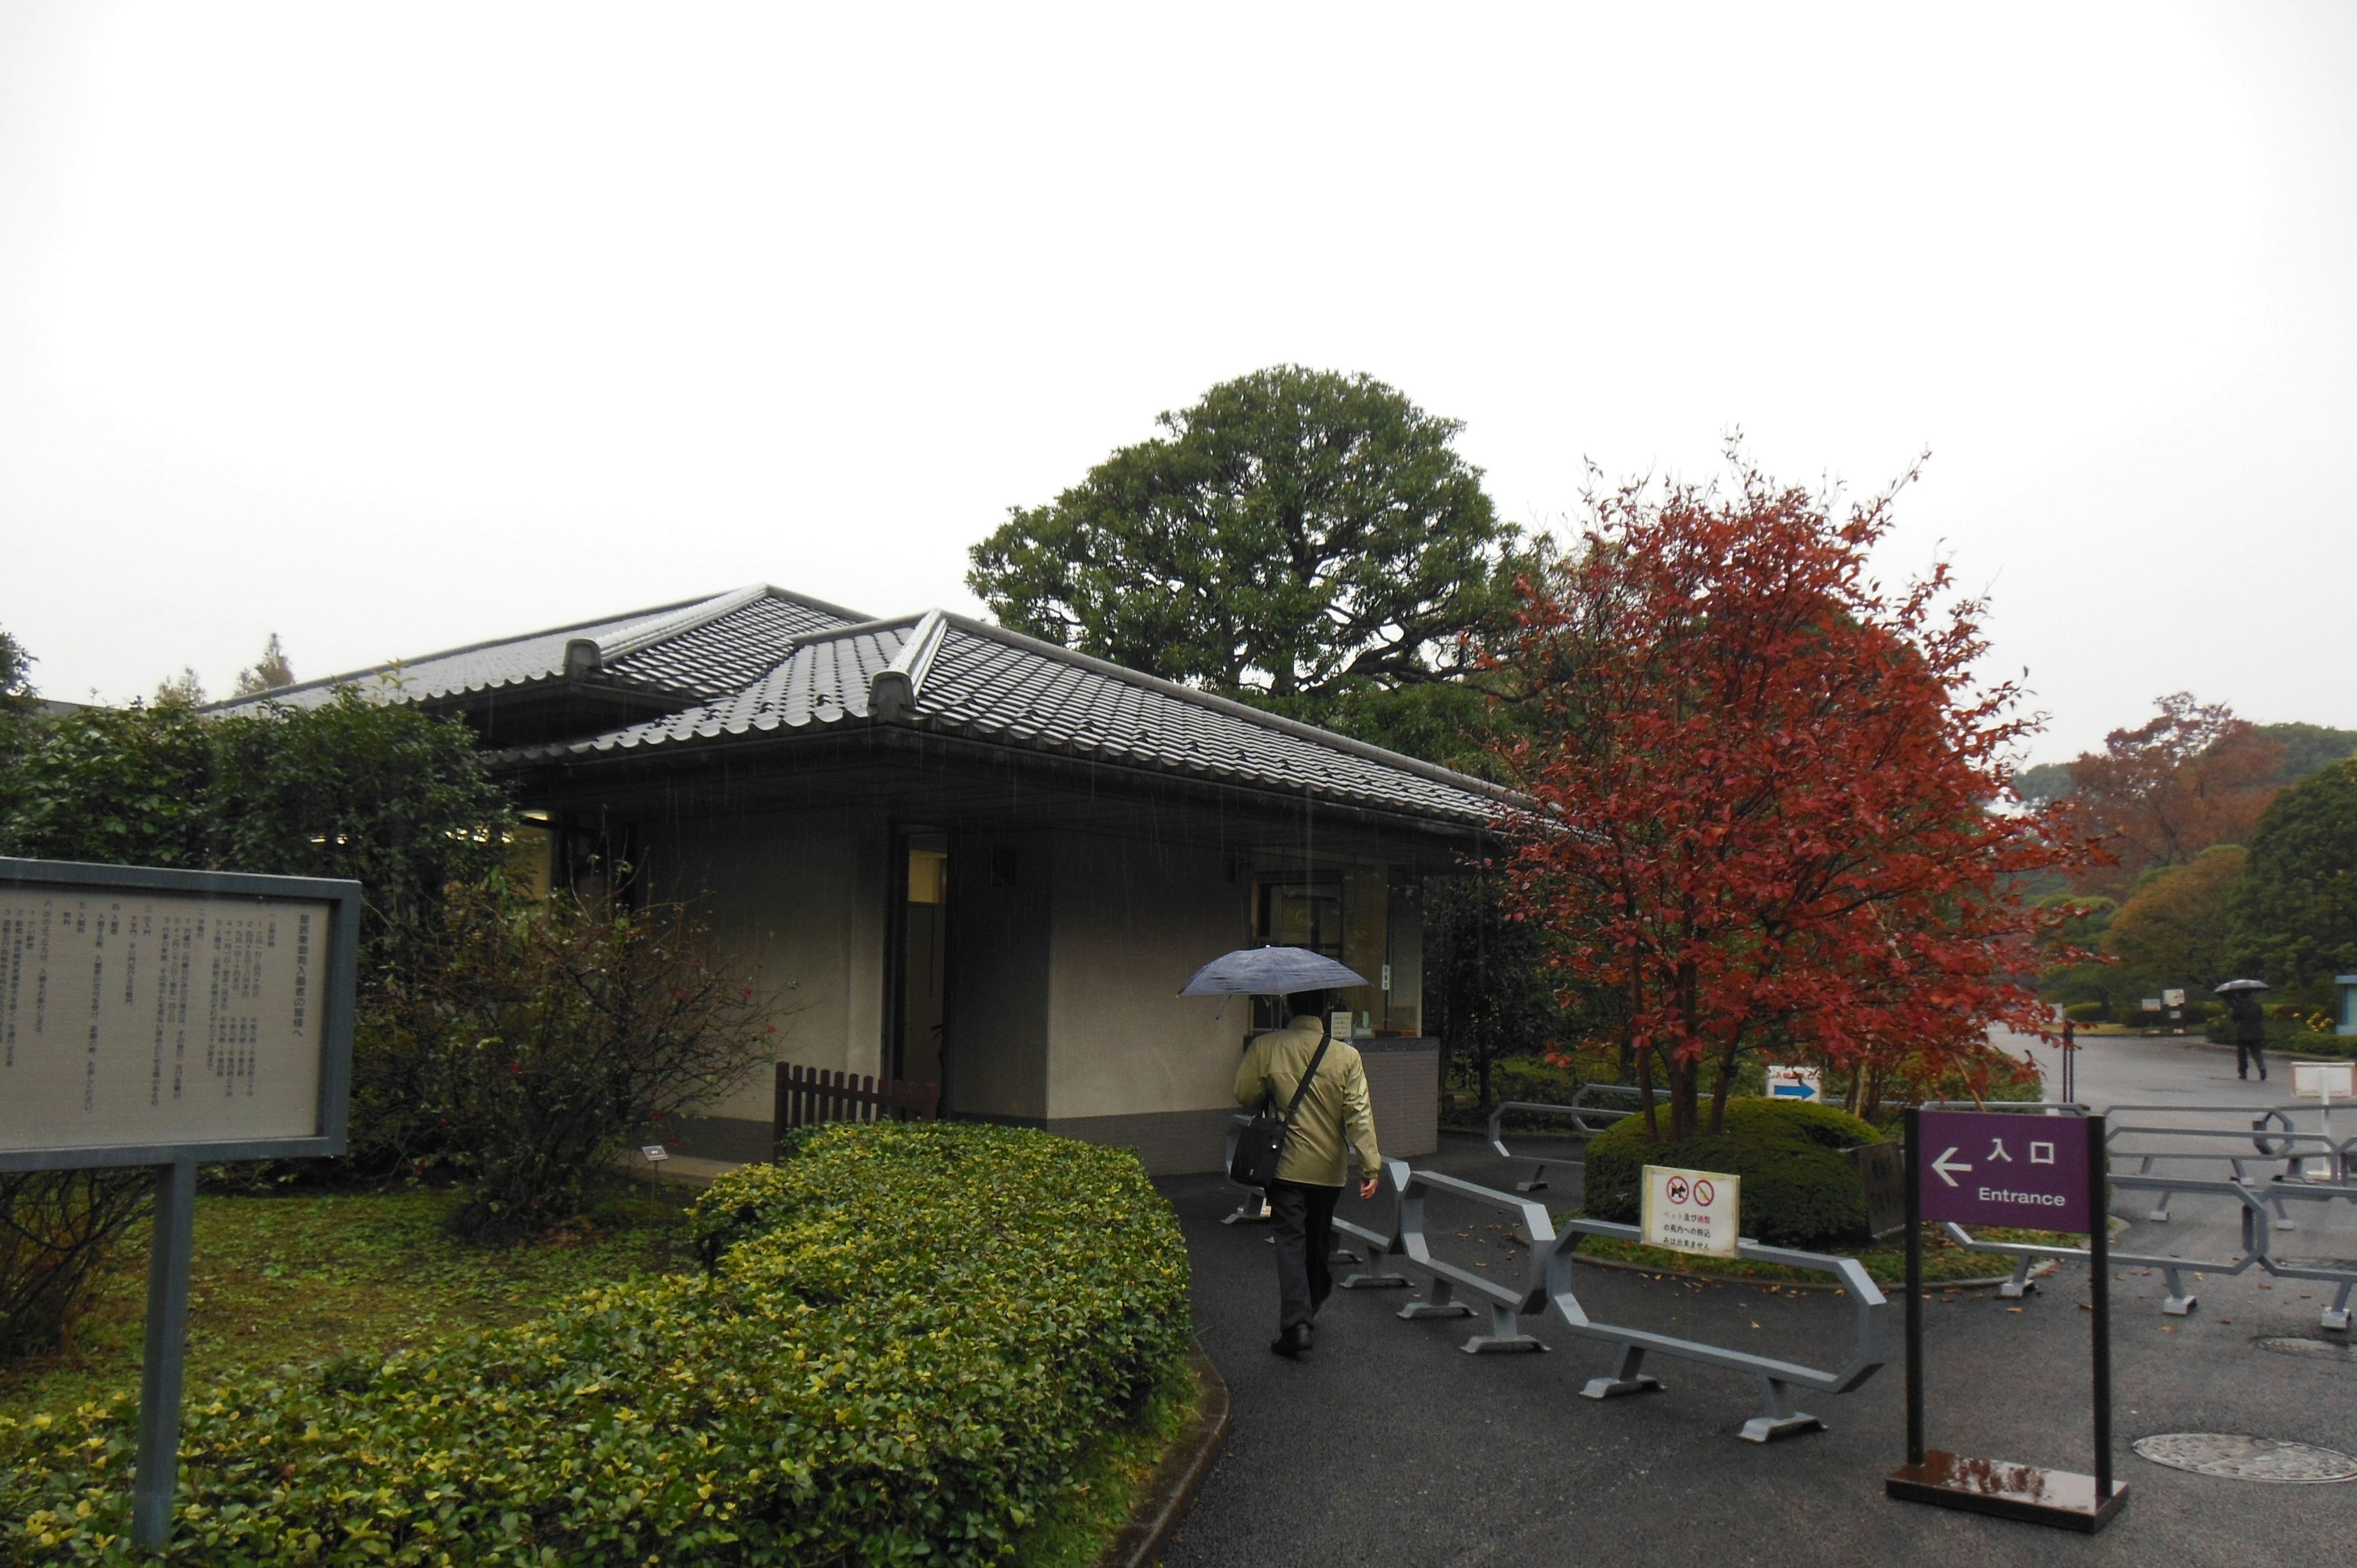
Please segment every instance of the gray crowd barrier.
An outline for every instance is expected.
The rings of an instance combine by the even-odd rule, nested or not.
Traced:
[[[1490,1327],[1460,1347],[1468,1353],[1544,1350],[1544,1344],[1523,1331],[1520,1319],[1553,1312],[1566,1331],[1613,1346],[1618,1354],[1613,1373],[1589,1380],[1581,1393],[1598,1400],[1662,1390],[1661,1380],[1645,1369],[1648,1357],[1670,1358],[1749,1374],[1759,1382],[1764,1409],[1742,1426],[1741,1436],[1758,1443],[1824,1426],[1822,1419],[1792,1406],[1796,1389],[1841,1395],[1862,1386],[1885,1362],[1886,1298],[1857,1259],[1738,1241],[1740,1258],[1828,1274],[1840,1283],[1856,1314],[1856,1345],[1842,1367],[1826,1369],[1629,1325],[1592,1319],[1577,1297],[1573,1267],[1577,1249],[1591,1236],[1642,1242],[1639,1226],[1549,1215],[1539,1202],[1443,1175],[1412,1170],[1404,1161],[1385,1161],[1385,1185],[1394,1197],[1394,1222],[1388,1233],[1338,1219],[1337,1230],[1364,1244],[1370,1271],[1340,1282],[1345,1289],[1393,1287],[1426,1283],[1426,1299],[1406,1305],[1396,1316],[1407,1319],[1473,1315],[1475,1300],[1490,1308]],[[1480,1273],[1435,1257],[1426,1231],[1426,1201],[1440,1193],[1512,1216],[1529,1242],[1516,1276]]]
[[[2154,1193],[2145,1219],[2167,1223],[2173,1200],[2181,1195],[2222,1199],[2234,1208],[2239,1223],[2240,1251],[2231,1259],[2205,1260],[2111,1249],[2114,1265],[2158,1269],[2168,1285],[2161,1310],[2168,1316],[2187,1316],[2199,1305],[2188,1276],[2233,1278],[2256,1269],[2271,1276],[2332,1284],[2336,1294],[2319,1313],[2320,1326],[2341,1332],[2351,1326],[2351,1296],[2357,1289],[2357,1260],[2277,1257],[2272,1233],[2298,1228],[2287,1210],[2293,1203],[2357,1201],[2357,1182],[2351,1181],[2353,1140],[2298,1130],[2291,1117],[2314,1107],[2287,1106],[2263,1110],[2255,1123],[2233,1127],[2122,1122],[2106,1128],[2114,1191]],[[1984,1240],[1953,1222],[1944,1227],[1951,1240],[1973,1252],[2013,1257],[2014,1272],[2000,1292],[2018,1298],[2035,1287],[2028,1273],[2038,1260],[2085,1261],[2087,1249]],[[2125,1105],[2105,1113],[2163,1112],[2179,1117],[2220,1117],[2249,1122],[2253,1107]],[[2224,1166],[2218,1176],[2178,1174],[2157,1169],[2161,1164]],[[2248,1165],[2283,1162],[2283,1171],[2262,1179]],[[2324,1180],[2315,1179],[2307,1167],[2320,1160]],[[2138,1165],[2132,1172],[2118,1167],[2128,1160]]]

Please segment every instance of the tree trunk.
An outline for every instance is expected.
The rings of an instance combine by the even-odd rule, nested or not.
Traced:
[[[1637,1057],[1638,1082],[1648,1142],[1661,1142],[1661,1133],[1654,1101],[1652,1067],[1654,1052],[1649,1045]]]

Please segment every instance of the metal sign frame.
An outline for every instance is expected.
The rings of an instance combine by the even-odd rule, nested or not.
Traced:
[[[2107,1181],[2108,1147],[2103,1116],[2088,1117],[2085,1155],[2088,1197],[2093,1419],[2094,1445],[2093,1476],[1928,1449],[1925,1438],[1922,1262],[1923,1174],[1928,1161],[1919,1107],[1904,1111],[1907,1186],[1905,1331],[1907,1463],[1886,1477],[1885,1491],[1891,1498],[2093,1533],[2105,1527],[2127,1503],[2129,1487],[2115,1484],[2113,1471]]]
[[[0,857],[0,888],[56,887],[326,904],[329,909],[321,1016],[321,1069],[312,1135],[187,1143],[0,1150],[0,1172],[151,1166],[156,1180],[133,1500],[134,1539],[143,1548],[160,1549],[168,1537],[177,1469],[193,1247],[193,1212],[198,1165],[223,1161],[338,1156],[347,1148],[361,891],[357,881]]]

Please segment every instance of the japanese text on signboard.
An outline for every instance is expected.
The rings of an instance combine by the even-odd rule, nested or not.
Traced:
[[[2084,1232],[2091,1225],[2086,1121],[2077,1117],[1925,1111],[1920,1114],[1918,1159],[1923,1217],[1936,1222],[2009,1226]]]
[[[17,885],[0,891],[0,1149],[118,1146],[309,1136],[317,1131],[329,905],[138,890]]]

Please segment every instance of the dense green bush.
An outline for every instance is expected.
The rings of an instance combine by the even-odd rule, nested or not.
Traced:
[[[2075,1023],[2097,1023],[2108,1021],[2108,1011],[2104,1003],[2096,1000],[2072,1004],[2064,1009],[2065,1016]]]
[[[697,1206],[714,1251],[709,1273],[599,1288],[537,1322],[446,1346],[195,1393],[188,1403],[172,1561],[249,1564],[991,1563],[1069,1473],[1094,1433],[1140,1402],[1182,1352],[1188,1332],[1187,1258],[1174,1218],[1133,1155],[1027,1131],[966,1125],[886,1123],[825,1130],[780,1166],[750,1167],[722,1178]],[[0,1553],[16,1562],[125,1563],[135,1410],[124,1400],[24,1423],[0,1421]]]
[[[1741,1176],[1740,1225],[1743,1234],[1773,1245],[1813,1247],[1858,1240],[1866,1230],[1862,1181],[1845,1150],[1883,1140],[1873,1125],[1826,1104],[1738,1097],[1727,1103],[1725,1132],[1675,1142],[1648,1142],[1642,1116],[1626,1118],[1587,1144],[1583,1202],[1588,1217],[1628,1223],[1640,1219],[1641,1167],[1653,1165],[1729,1173]]]

